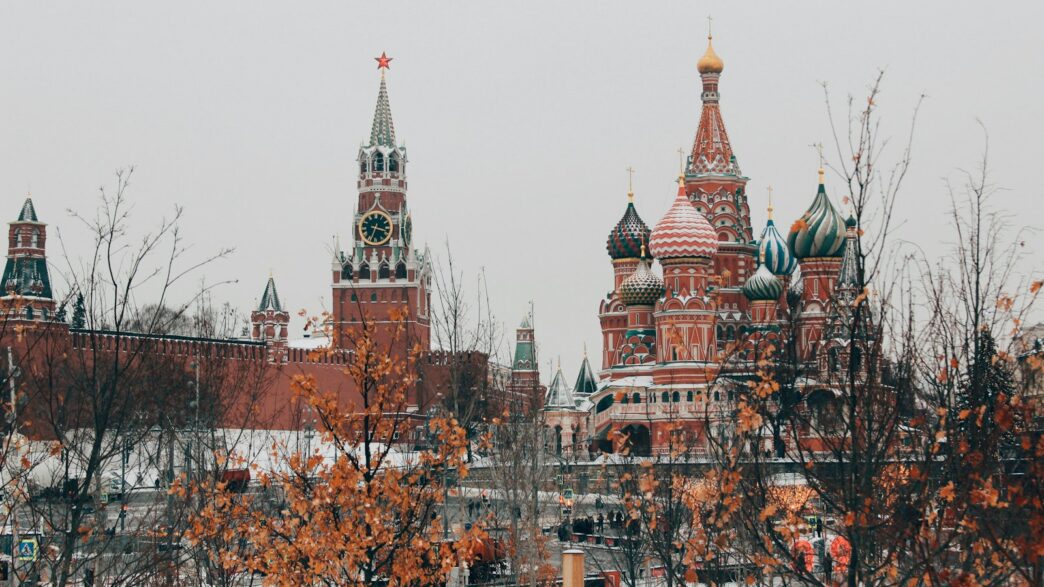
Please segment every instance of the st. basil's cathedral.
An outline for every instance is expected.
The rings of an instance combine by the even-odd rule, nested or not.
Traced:
[[[595,374],[585,356],[575,384],[570,386],[560,371],[555,374],[546,396],[544,414],[556,452],[581,458],[590,452],[626,452],[638,456],[662,453],[681,446],[699,453],[709,449],[709,436],[733,424],[734,401],[756,376],[757,361],[795,337],[799,390],[807,405],[829,406],[835,396],[840,367],[852,356],[861,371],[862,342],[850,332],[847,309],[861,292],[856,221],[842,218],[826,193],[823,168],[811,205],[784,238],[774,223],[771,201],[767,203],[768,222],[754,240],[746,185],[750,179],[742,172],[721,113],[719,83],[725,65],[708,38],[707,50],[696,65],[702,81],[702,111],[693,146],[679,179],[676,197],[651,230],[640,214],[631,191],[622,218],[609,232],[607,248],[612,268],[612,288],[597,306],[602,335],[601,369]],[[766,451],[780,450],[767,439]],[[815,438],[802,439],[814,449]],[[653,269],[657,261],[663,277]]]

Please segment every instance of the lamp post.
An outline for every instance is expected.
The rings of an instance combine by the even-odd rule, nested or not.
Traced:
[[[444,462],[442,469],[443,509],[443,540],[447,542],[449,537],[448,500],[448,489],[447,470]],[[434,452],[439,443],[437,433],[431,429],[430,423],[432,418],[436,416],[438,412],[437,406],[433,406],[425,413],[425,435],[428,442],[428,449]]]

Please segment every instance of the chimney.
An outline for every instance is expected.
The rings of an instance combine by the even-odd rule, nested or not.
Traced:
[[[577,549],[570,549],[562,552],[562,567],[563,587],[584,587],[584,551]]]

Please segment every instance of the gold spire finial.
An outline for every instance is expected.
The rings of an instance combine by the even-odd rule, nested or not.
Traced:
[[[818,177],[819,185],[825,185],[825,169],[821,166],[818,170]]]
[[[586,359],[588,355],[587,354],[586,342],[584,342],[583,345],[583,357]]]
[[[628,173],[628,202],[634,202],[633,184],[633,180],[634,168],[629,166],[625,169]]]
[[[773,189],[771,185],[767,185],[768,199],[768,208],[767,206],[768,219],[771,220],[773,219],[773,213],[774,209],[772,201],[772,195]]]
[[[684,187],[685,177],[684,173],[679,173],[678,178],[678,183],[679,187]]]
[[[645,259],[646,255],[646,247],[644,241],[641,245],[640,250],[640,259]]]
[[[697,68],[700,74],[715,73],[720,74],[723,70],[724,65],[722,60],[716,53],[713,48],[712,41],[712,34],[711,27],[712,17],[708,15],[708,44],[707,49],[704,54],[699,60],[697,64]]]

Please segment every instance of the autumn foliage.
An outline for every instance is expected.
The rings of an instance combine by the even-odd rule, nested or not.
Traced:
[[[357,391],[354,402],[344,403],[331,391],[319,389],[312,378],[300,376],[294,380],[294,391],[313,413],[318,442],[312,450],[293,450],[274,445],[272,470],[259,472],[261,491],[244,494],[231,492],[221,481],[181,487],[205,505],[192,521],[188,537],[198,543],[225,545],[210,554],[221,568],[235,572],[261,574],[267,585],[368,585],[377,580],[393,585],[428,585],[441,583],[451,568],[468,555],[468,544],[478,537],[478,529],[443,540],[444,473],[452,468],[461,476],[467,475],[465,430],[451,417],[429,417],[424,422],[407,415],[408,397],[416,380],[414,364],[420,348],[401,358],[376,343],[365,321],[353,334],[350,356],[343,373]],[[414,451],[404,444],[393,445],[392,440],[412,434],[419,426],[426,430],[430,448]],[[405,336],[405,315],[396,314],[397,336]]]

